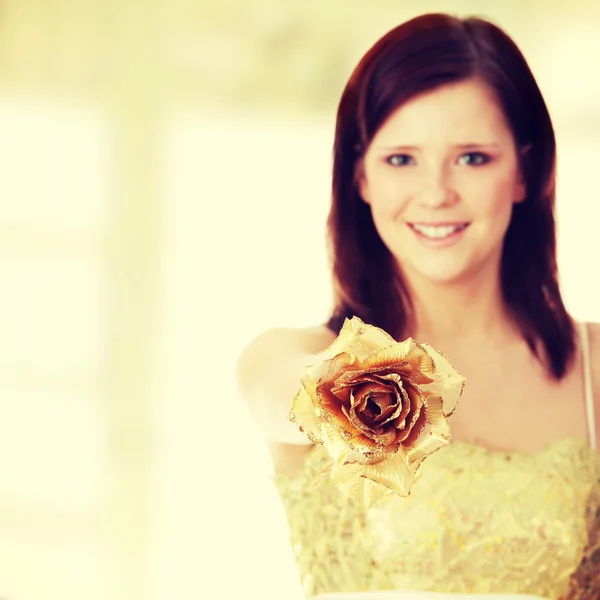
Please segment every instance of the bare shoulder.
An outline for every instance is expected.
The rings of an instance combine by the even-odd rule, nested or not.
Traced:
[[[335,335],[324,325],[307,328],[277,328],[266,330],[253,339],[244,349],[240,355],[237,366],[238,382],[250,381],[265,368],[271,370],[273,366],[287,359],[321,353],[334,341]]]
[[[304,433],[299,431],[298,427],[287,419],[295,396],[300,386],[300,380],[307,366],[319,361],[320,356],[336,338],[335,334],[323,325],[309,328],[278,328],[265,331],[252,340],[242,352],[238,360],[236,374],[238,389],[250,411],[258,422],[269,443],[300,445],[311,444]]]

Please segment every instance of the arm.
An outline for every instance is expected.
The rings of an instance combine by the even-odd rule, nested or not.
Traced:
[[[323,361],[327,356],[325,351],[335,338],[334,334],[323,326],[311,329],[275,329],[264,332],[251,342],[241,354],[237,366],[237,381],[239,390],[250,411],[259,423],[268,441],[272,444],[286,444],[306,446],[311,444],[306,435],[299,431],[297,426],[287,420],[295,396],[300,386],[300,380],[308,365]]]

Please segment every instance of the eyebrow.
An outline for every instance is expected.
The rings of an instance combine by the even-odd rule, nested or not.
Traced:
[[[488,143],[473,143],[459,144],[453,145],[450,147],[454,149],[465,150],[470,150],[482,148],[499,148],[501,144],[494,142]],[[400,145],[396,146],[381,146],[379,149],[389,151],[414,151],[422,149],[417,145]]]

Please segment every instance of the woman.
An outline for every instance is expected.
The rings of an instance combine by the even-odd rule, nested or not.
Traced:
[[[329,221],[336,309],[327,325],[305,330],[272,330],[261,335],[243,352],[238,369],[240,389],[263,427],[270,445],[289,519],[298,564],[307,594],[401,590],[447,593],[508,593],[563,598],[589,565],[581,562],[590,540],[586,515],[600,474],[595,441],[600,431],[600,324],[574,324],[563,304],[557,278],[554,216],[555,138],[547,108],[523,56],[507,34],[485,20],[436,14],[418,17],[388,32],[362,59],[345,87],[339,107],[334,148],[333,197]],[[427,461],[409,499],[388,497],[366,512],[326,483],[314,488],[309,483],[328,461],[286,418],[305,366],[319,360],[336,337],[344,319],[355,315],[400,340],[410,336],[443,351],[468,381],[452,425],[452,443]]]

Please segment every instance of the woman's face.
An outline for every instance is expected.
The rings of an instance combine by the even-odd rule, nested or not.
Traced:
[[[492,92],[485,84],[473,79],[441,87],[412,99],[398,108],[375,134],[358,168],[357,179],[360,196],[370,205],[376,229],[408,278],[420,277],[440,283],[460,282],[492,269],[498,273],[504,236],[510,221],[513,204],[524,200],[526,192],[521,176],[517,151],[512,133]]]

